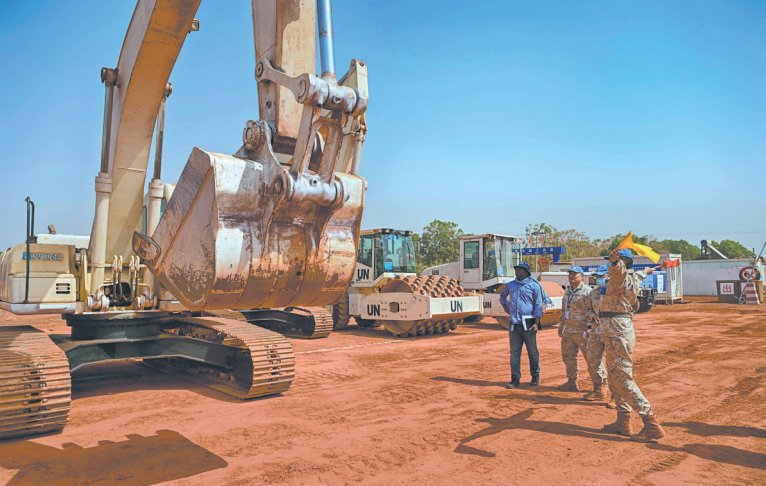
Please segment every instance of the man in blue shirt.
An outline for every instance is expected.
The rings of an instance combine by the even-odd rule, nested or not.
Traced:
[[[511,370],[511,382],[507,383],[506,388],[517,388],[520,383],[521,374],[520,367],[520,357],[522,346],[526,345],[530,366],[530,372],[532,379],[529,386],[535,386],[539,384],[539,355],[536,340],[536,334],[543,312],[543,290],[539,283],[531,277],[531,268],[525,261],[514,267],[516,279],[505,285],[500,295],[500,302],[510,317],[509,335],[511,352],[510,362]]]

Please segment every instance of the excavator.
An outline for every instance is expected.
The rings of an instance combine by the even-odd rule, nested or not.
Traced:
[[[164,103],[170,92],[169,77],[187,35],[200,27],[195,15],[201,0],[139,0],[133,13],[116,67],[100,71],[106,92],[100,169],[95,179],[95,212],[89,238],[34,234],[35,205],[28,197],[26,240],[5,252],[0,263],[0,307],[15,314],[61,314],[70,328],[68,335],[48,335],[31,326],[0,324],[0,439],[61,431],[66,424],[71,406],[71,375],[82,368],[114,360],[140,360],[162,370],[182,374],[239,400],[282,393],[290,387],[296,370],[292,346],[283,335],[268,329],[268,316],[253,322],[226,314],[268,308],[280,326],[290,314],[311,321],[310,309],[332,304],[345,292],[354,272],[366,181],[358,175],[362,146],[366,132],[367,68],[363,61],[352,59],[349,70],[339,79],[335,75],[330,0],[252,0],[259,120],[245,123],[241,149],[230,155],[194,147],[175,187],[162,181],[159,156],[145,195],[149,151],[156,125],[160,152]],[[318,31],[321,75],[315,75]]]

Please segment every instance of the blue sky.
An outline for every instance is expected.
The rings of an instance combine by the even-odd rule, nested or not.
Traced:
[[[369,181],[363,226],[419,230],[432,219],[453,220],[468,232],[521,233],[528,223],[546,222],[562,229],[576,228],[598,238],[627,231],[692,241],[733,238],[759,250],[766,237],[766,204],[764,174],[766,163],[766,2],[678,1],[671,2],[379,1],[333,1],[337,70],[342,73],[352,56],[368,62],[370,79],[369,130],[360,171]],[[133,1],[56,1],[0,1],[0,130],[2,157],[0,247],[21,242],[24,236],[24,196],[31,195],[38,206],[38,233],[53,222],[61,233],[85,234],[90,230],[94,203],[93,180],[98,171],[103,103],[100,67],[115,65],[134,5]],[[193,146],[220,152],[236,152],[245,120],[258,118],[249,0],[204,1],[198,14],[202,29],[189,36],[171,77],[175,89],[168,103],[163,179],[175,182]]]

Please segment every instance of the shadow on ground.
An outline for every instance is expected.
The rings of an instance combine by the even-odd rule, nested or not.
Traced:
[[[756,469],[766,470],[766,454],[749,451],[730,446],[713,444],[687,444],[680,448],[659,443],[660,444],[649,444],[648,448],[669,452],[684,452],[711,461]]]
[[[535,420],[529,420],[536,409],[527,409],[506,418],[497,418],[489,417],[477,419],[476,422],[489,424],[487,427],[461,440],[456,449],[456,453],[476,455],[483,457],[495,457],[495,453],[468,446],[467,443],[478,439],[514,429],[530,430],[560,435],[589,438],[617,442],[623,442],[630,439],[619,436],[605,433],[601,430],[567,423]]]
[[[601,430],[568,423],[538,420],[530,420],[536,409],[530,408],[506,418],[489,417],[477,419],[476,422],[488,424],[488,426],[462,439],[454,451],[458,453],[490,458],[495,457],[495,453],[466,445],[470,442],[510,430],[529,430],[565,436],[589,438],[615,442],[626,442],[628,438],[606,433]],[[687,444],[681,447],[660,443],[647,445],[650,449],[668,452],[683,452],[707,460],[755,469],[766,469],[766,455],[730,446],[713,444]],[[715,431],[720,433],[709,435],[738,435],[753,432],[739,429],[752,429],[747,427],[716,426],[697,422],[690,422],[683,425],[693,424],[701,430],[708,432]],[[670,428],[679,424],[667,423]]]
[[[766,430],[757,427],[741,426],[732,426],[709,424],[698,422],[691,421],[687,422],[672,422],[662,423],[666,427],[676,427],[686,429],[685,432],[703,437],[720,436],[747,437],[751,437],[766,438]]]
[[[132,485],[148,485],[185,478],[228,466],[226,461],[194,443],[175,431],[160,430],[153,436],[127,435],[127,440],[118,442],[102,441],[97,446],[86,448],[70,443],[64,444],[61,449],[26,441],[11,442],[0,445],[0,467],[18,471],[8,484],[15,485],[127,484]]]
[[[489,381],[470,379],[457,378],[444,376],[436,376],[431,378],[432,381],[448,382],[453,383],[472,386],[483,387],[498,387],[502,388],[509,382],[505,381]]]
[[[181,374],[171,374],[156,370],[140,361],[116,362],[101,363],[84,368],[73,375],[72,398],[75,400],[92,396],[109,395],[144,390],[166,391],[171,390],[188,390],[200,395],[226,402],[237,403],[241,401],[217,391],[216,391]]]

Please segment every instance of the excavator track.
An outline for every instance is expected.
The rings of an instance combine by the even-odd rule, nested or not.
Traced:
[[[289,337],[308,339],[326,338],[333,330],[333,312],[321,307],[285,307],[287,308],[243,310],[225,310],[205,311],[206,315],[218,316],[247,322],[251,324],[272,330]]]
[[[244,400],[281,393],[289,389],[295,376],[295,357],[292,346],[281,334],[262,328],[241,320],[219,317],[185,317],[172,320],[163,326],[164,332],[206,341],[241,350],[229,369],[223,369],[185,359],[169,358],[146,360],[147,364],[162,371],[173,373],[181,372],[202,382],[213,389],[233,397]]]
[[[65,353],[44,333],[30,326],[0,326],[0,439],[61,431],[66,424],[71,406],[71,383],[69,363]]]
[[[455,279],[445,276],[421,276],[396,277],[384,286],[381,292],[406,292],[438,298],[445,297],[460,297],[466,295],[464,290]],[[379,325],[383,325],[387,331],[399,337],[410,337],[446,333],[455,329],[463,322],[463,318],[445,319],[436,319],[405,321],[381,320],[375,322]]]
[[[334,330],[334,322],[332,313],[333,312],[323,308],[300,308],[293,307],[285,309],[293,311],[297,310],[309,313],[314,323],[313,330],[310,335],[303,335],[302,337],[314,339],[327,337]]]

